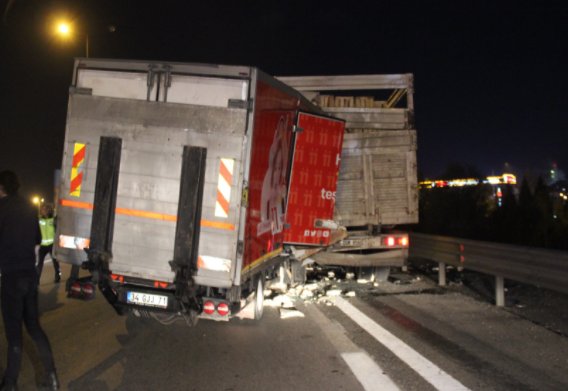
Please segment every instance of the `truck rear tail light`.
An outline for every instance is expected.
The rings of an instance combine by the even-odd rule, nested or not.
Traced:
[[[81,293],[81,289],[82,291],[81,285],[78,283],[73,283],[70,288],[70,293],[75,296],[79,296]]]
[[[208,315],[209,315],[213,314],[215,310],[215,306],[213,302],[209,301],[204,303],[203,312],[204,312]]]
[[[82,289],[83,293],[86,298],[90,298],[93,296],[95,289],[92,285],[88,284],[87,284],[82,287]]]
[[[407,246],[408,244],[408,239],[407,237],[403,237],[399,239],[399,244],[403,246]]]
[[[392,237],[388,237],[386,240],[387,247],[388,246],[394,246],[395,242],[395,239]]]
[[[229,312],[229,306],[225,303],[220,303],[217,308],[218,313],[222,316],[226,316]]]

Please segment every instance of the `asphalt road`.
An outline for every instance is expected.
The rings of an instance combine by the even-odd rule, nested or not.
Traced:
[[[328,281],[332,287],[355,292],[356,297],[333,297],[317,301],[292,298],[304,316],[282,319],[277,308],[267,306],[261,322],[235,319],[228,322],[201,321],[192,329],[180,321],[166,327],[153,320],[118,316],[99,293],[92,303],[65,299],[64,284],[52,284],[53,270],[50,263],[44,267],[40,297],[41,321],[51,341],[63,390],[384,390],[505,390],[536,391],[568,389],[568,341],[566,336],[507,309],[497,308],[487,301],[468,294],[462,289],[441,289],[426,278],[413,280],[414,275],[401,275],[409,284],[382,283],[378,286],[350,281]],[[24,360],[19,381],[20,390],[34,390],[44,371],[32,341],[26,337]],[[0,336],[0,373],[5,367],[6,340]]]

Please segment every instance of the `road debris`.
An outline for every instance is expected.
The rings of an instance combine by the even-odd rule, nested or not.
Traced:
[[[282,319],[294,317],[305,317],[305,315],[300,311],[294,308],[281,308],[279,310],[280,312],[280,316]]]

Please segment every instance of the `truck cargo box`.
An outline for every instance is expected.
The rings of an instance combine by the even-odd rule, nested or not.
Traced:
[[[414,124],[413,78],[411,74],[393,75],[317,76],[277,77],[282,81],[300,91],[328,114],[346,120],[346,134],[344,138],[342,157],[336,201],[335,218],[344,226],[385,225],[413,224],[418,222],[418,196],[416,156],[417,140]],[[369,95],[378,90],[392,90],[388,99],[381,101]],[[396,106],[406,95],[406,108]],[[355,92],[360,96],[352,96]]]
[[[58,260],[76,265],[85,265],[88,255],[85,249],[90,249],[96,197],[113,197],[116,207],[112,211],[107,229],[110,240],[107,251],[111,255],[103,275],[115,289],[117,283],[152,284],[157,288],[176,289],[176,252],[183,196],[185,147],[201,148],[205,160],[197,257],[186,266],[191,272],[191,285],[227,289],[240,285],[275,259],[285,260],[291,254],[285,247],[289,245],[320,247],[330,245],[330,229],[316,228],[316,220],[333,220],[334,203],[331,195],[336,192],[345,121],[330,118],[296,91],[255,68],[248,67],[87,59],[77,59],[69,99],[58,209],[57,241],[53,249]],[[108,166],[102,154],[102,140],[115,140],[118,149],[116,195],[102,194],[97,181],[101,165]]]

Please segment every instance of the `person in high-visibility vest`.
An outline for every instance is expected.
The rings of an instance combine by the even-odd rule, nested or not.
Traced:
[[[45,204],[41,206],[40,211],[39,222],[42,238],[41,244],[39,249],[37,271],[39,281],[42,271],[45,257],[49,254],[51,255],[55,271],[54,283],[59,283],[61,273],[59,264],[53,256],[52,250],[55,232],[55,219],[53,211],[50,205]]]

